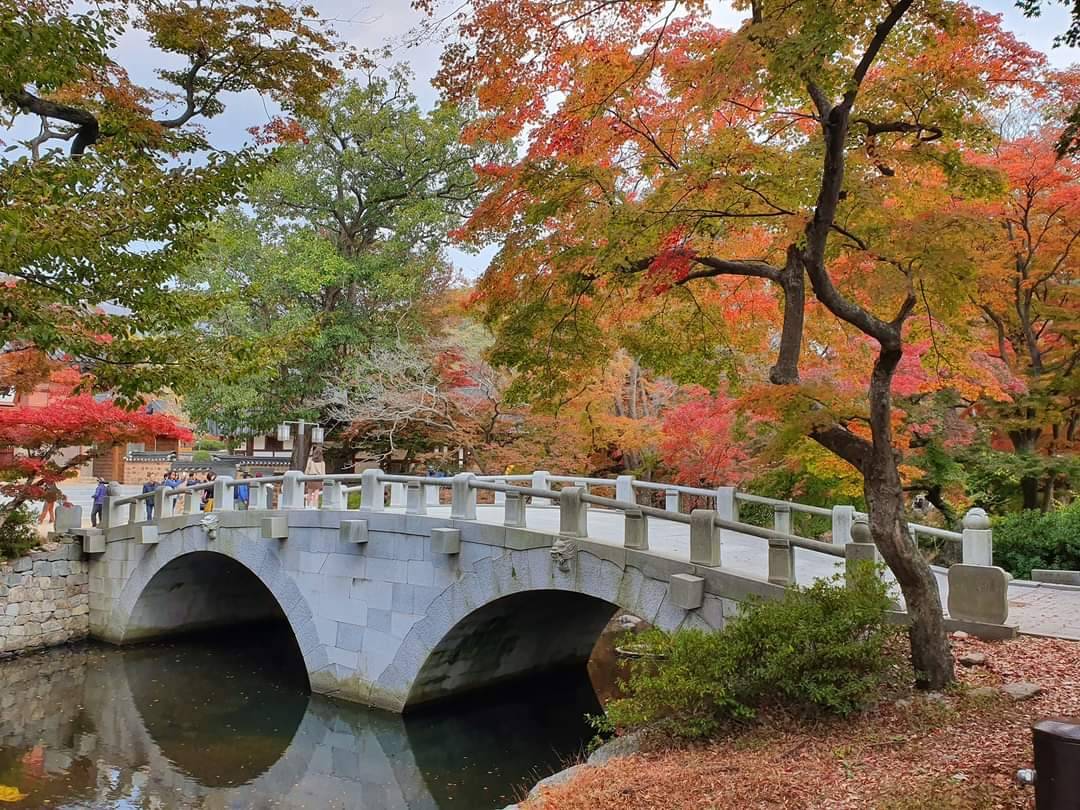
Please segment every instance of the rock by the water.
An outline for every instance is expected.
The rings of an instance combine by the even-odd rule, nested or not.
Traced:
[[[970,652],[958,657],[957,661],[964,666],[970,666],[983,665],[987,662],[987,657],[984,653],[976,652]]]
[[[1013,682],[1005,685],[1001,687],[1002,691],[1014,700],[1019,701],[1032,698],[1042,693],[1043,688],[1037,684],[1026,682]]]
[[[614,738],[600,746],[590,755],[587,761],[587,765],[601,765],[615,758],[633,755],[641,751],[642,735],[639,731],[630,734]]]
[[[588,767],[586,764],[577,764],[556,773],[538,782],[530,791],[528,795],[528,799],[533,799],[537,797],[542,789],[546,787],[554,787],[565,783],[569,781],[582,770]]]

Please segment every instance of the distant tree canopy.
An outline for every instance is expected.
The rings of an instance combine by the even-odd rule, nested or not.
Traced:
[[[502,148],[461,145],[458,137],[469,121],[463,111],[447,104],[422,113],[408,88],[408,72],[397,67],[385,75],[371,73],[362,81],[348,82],[325,95],[319,113],[301,116],[282,134],[287,140],[273,164],[250,189],[251,209],[234,211],[213,229],[214,239],[184,276],[186,290],[208,289],[220,305],[204,324],[208,334],[228,343],[229,380],[208,379],[189,387],[187,405],[196,419],[213,421],[228,433],[245,427],[268,429],[286,416],[317,416],[376,350],[415,341],[438,331],[434,313],[452,278],[452,270],[443,252],[450,230],[460,225],[477,196],[473,167]]]

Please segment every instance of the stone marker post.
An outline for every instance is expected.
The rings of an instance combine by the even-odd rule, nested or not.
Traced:
[[[560,517],[560,534],[575,537],[588,537],[587,513],[586,504],[580,499],[584,491],[579,487],[564,487],[559,493]]]
[[[426,514],[426,508],[424,486],[417,482],[411,482],[406,485],[406,514]]]
[[[832,531],[832,543],[836,545],[845,545],[852,541],[851,531],[855,516],[855,510],[853,506],[847,505],[838,505],[832,507],[831,513]]]
[[[233,482],[232,478],[228,476],[222,476],[214,479],[212,495],[214,500],[214,511],[233,511],[234,507],[234,488],[230,486]]]
[[[451,518],[469,520],[476,520],[476,513],[477,491],[469,486],[474,473],[464,472],[454,475],[452,482]]]
[[[710,567],[717,567],[721,565],[721,537],[720,530],[714,523],[717,514],[715,510],[696,509],[691,512],[690,537],[690,563]]]
[[[962,563],[969,565],[979,565],[988,566],[992,565],[992,531],[989,517],[983,509],[975,507],[969,510],[963,518],[962,545]]]
[[[377,469],[369,469],[363,471],[361,475],[361,508],[373,511],[380,511],[384,509],[384,485],[380,480],[381,471]]]
[[[648,531],[648,516],[639,510],[629,510],[624,513],[624,547],[629,549],[642,550],[648,550],[649,546]]]
[[[630,475],[621,475],[616,478],[615,489],[615,499],[619,501],[631,503],[636,502],[633,486],[634,476]]]

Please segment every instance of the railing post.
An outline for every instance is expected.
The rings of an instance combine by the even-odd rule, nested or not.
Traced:
[[[534,489],[551,490],[550,472],[542,470],[533,472],[531,486]]]
[[[145,511],[144,501],[139,500],[133,501],[129,504],[127,523],[130,524],[135,524],[139,522],[138,515],[138,510],[141,506]]]
[[[680,492],[676,489],[665,489],[665,510],[672,512],[679,512],[680,500]]]
[[[690,539],[690,563],[710,567],[717,567],[721,565],[721,534],[714,522],[718,514],[714,510],[696,509],[691,512]]]
[[[573,486],[580,489],[583,495],[589,493],[589,487],[586,481],[581,480],[573,482]],[[588,510],[588,504],[583,502],[582,507],[583,509]]]
[[[384,483],[380,481],[381,469],[367,469],[362,472],[361,509],[380,511],[384,509]]]
[[[213,487],[214,511],[232,511],[234,508],[234,489],[229,485],[234,480],[230,477],[226,476],[222,476],[215,479]]]
[[[195,514],[200,511],[201,495],[201,490],[199,491],[190,491],[186,494],[185,507],[185,514]]]
[[[156,489],[154,493],[154,513],[158,522],[163,518],[172,516],[174,500],[172,496],[168,494],[170,490],[162,485]]]
[[[122,507],[116,505],[117,496],[107,495],[103,507],[101,519],[101,524],[102,528],[112,528],[123,525],[121,514],[122,514]]]
[[[782,504],[774,504],[773,509],[773,527],[775,531],[786,534],[792,534],[792,514],[790,505],[786,503]]]
[[[441,487],[437,485],[424,485],[425,499],[426,504],[437,506],[440,504],[440,495]]]
[[[560,534],[576,537],[587,537],[588,533],[586,504],[580,499],[584,491],[579,487],[572,486],[563,488],[559,493],[560,519]]]
[[[476,520],[476,509],[477,491],[469,486],[473,473],[466,472],[456,474],[453,478],[452,482],[451,519]]]
[[[284,474],[282,483],[280,509],[305,509],[304,483],[301,479],[304,474],[298,470],[289,470]]]
[[[636,502],[633,485],[635,478],[631,475],[621,475],[616,478],[615,491],[615,496],[616,500],[624,502],[632,503]]]
[[[624,547],[629,549],[642,550],[648,550],[649,546],[648,531],[648,517],[638,509],[628,510],[624,513]]]
[[[269,502],[269,493],[267,484],[257,484],[258,479],[250,479],[249,492],[249,510],[267,510]]]
[[[845,557],[845,569],[847,576],[846,584],[850,586],[850,576],[858,563],[869,561],[870,562],[877,562],[877,550],[873,541],[867,517],[859,515],[852,521],[850,533],[850,541],[844,545]]]
[[[425,514],[426,510],[424,486],[417,482],[409,482],[406,486],[406,514]]]
[[[521,494],[510,491],[505,493],[504,504],[504,525],[510,527],[515,527],[522,528],[526,527],[526,504],[525,497]]]
[[[506,498],[506,492],[496,490],[493,494],[494,498],[494,505],[501,505],[505,504]],[[510,482],[494,480],[493,483],[502,483],[507,484]]]
[[[992,531],[989,517],[983,509],[975,507],[969,510],[963,518],[962,545],[962,562],[966,564],[992,566]]]
[[[735,487],[727,486],[721,486],[716,489],[716,512],[719,519],[731,522],[738,522],[739,518]]]
[[[347,505],[341,482],[336,480],[331,480],[324,483],[322,495],[322,509],[327,510],[343,510]]]
[[[832,531],[832,544],[837,545],[845,545],[852,542],[851,530],[855,519],[855,510],[853,506],[847,505],[837,505],[832,507],[831,513]]]
[[[794,548],[789,540],[780,538],[769,538],[768,543],[768,581],[774,584],[786,586],[793,584],[795,580]]]
[[[397,482],[390,482],[390,507],[400,507],[406,505],[405,492],[404,484]]]

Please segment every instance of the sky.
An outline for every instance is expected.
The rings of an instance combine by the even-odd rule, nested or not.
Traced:
[[[392,61],[409,63],[415,75],[414,92],[422,107],[430,107],[437,101],[438,93],[430,84],[440,60],[441,46],[435,41],[419,47],[406,47],[401,40],[422,20],[420,14],[412,9],[408,0],[308,0],[326,20],[330,20],[340,37],[358,48],[375,49],[388,45],[393,49]],[[1013,0],[983,0],[974,4],[1004,17],[1004,25],[1022,40],[1045,52],[1054,66],[1061,67],[1080,62],[1080,48],[1053,47],[1054,37],[1066,29],[1068,22],[1068,7],[1056,3],[1048,7],[1040,18],[1027,18],[1017,9]],[[272,101],[252,92],[226,98],[226,113],[205,123],[213,143],[222,148],[236,148],[248,139],[247,127],[264,123],[274,115],[276,108]],[[116,50],[116,62],[128,67],[134,82],[154,84],[154,70],[162,66],[141,35],[133,34],[121,39]],[[449,251],[451,259],[467,279],[480,275],[494,251],[493,247],[474,257],[453,249]],[[733,10],[726,0],[710,0],[718,24],[733,27],[739,25],[742,14]],[[0,138],[9,142],[33,135],[37,125],[24,116],[17,130],[0,131]]]

